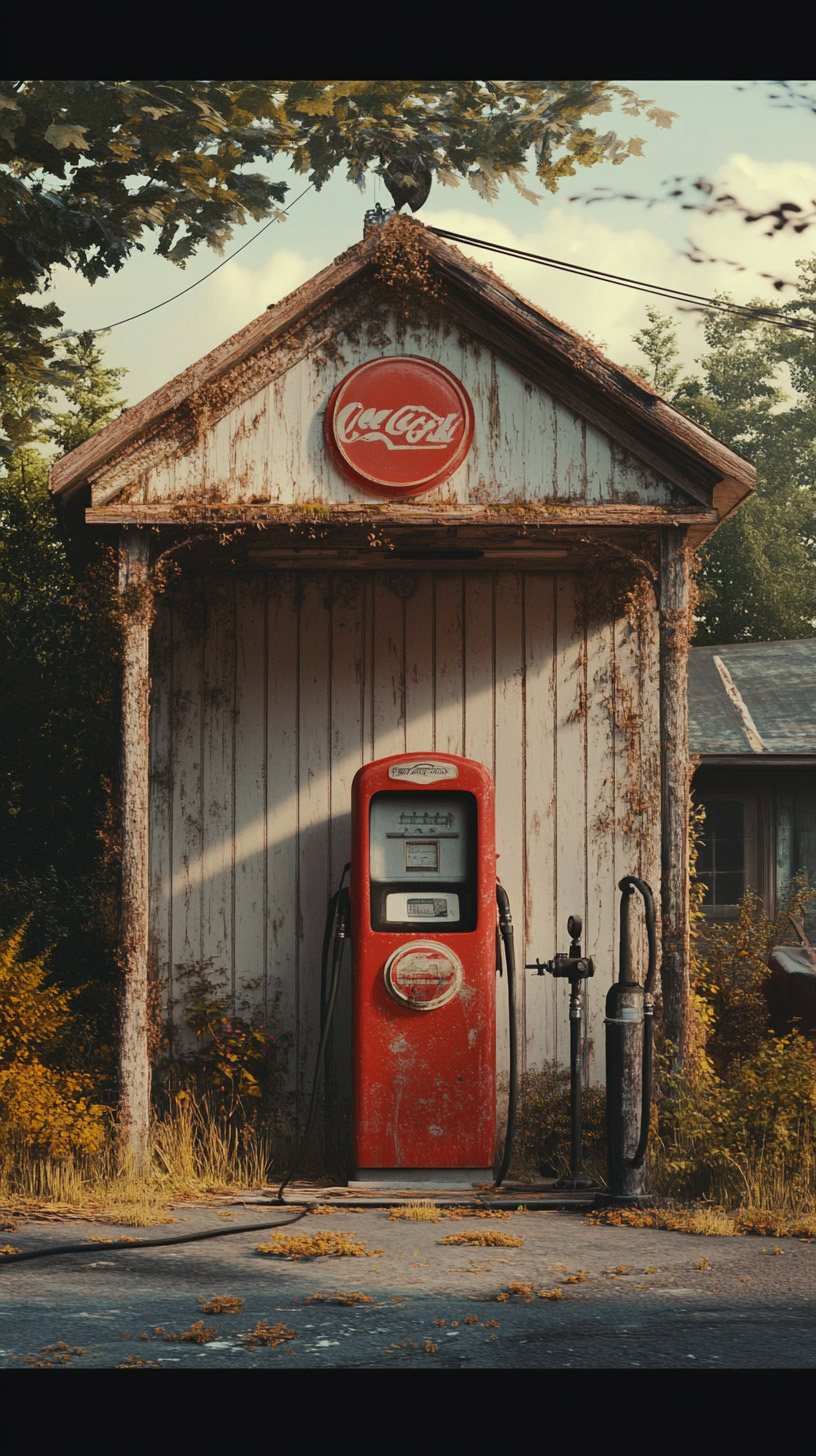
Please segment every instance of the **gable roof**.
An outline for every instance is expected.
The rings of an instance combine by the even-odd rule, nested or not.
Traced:
[[[474,262],[413,219],[399,216],[392,222],[418,236],[428,264],[445,284],[445,307],[467,331],[509,360],[521,372],[605,430],[677,484],[689,498],[714,508],[722,520],[754,489],[754,467],[673,408],[633,372],[610,363],[592,344],[514,291],[487,268]],[[347,290],[375,282],[380,276],[380,241],[388,225],[373,230],[320,273],[114,421],[53,466],[50,488],[61,510],[77,505],[91,474],[156,432],[162,422],[205,390],[211,390],[260,351],[276,347]],[[710,525],[699,532],[698,540],[710,532]]]
[[[741,756],[748,762],[770,761],[783,755],[816,757],[816,639],[695,647],[689,652],[689,751],[705,758]]]

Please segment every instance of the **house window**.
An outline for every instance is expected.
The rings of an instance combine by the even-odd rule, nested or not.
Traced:
[[[704,800],[705,820],[697,862],[697,875],[705,887],[702,906],[707,917],[717,920],[736,919],[739,909],[739,903],[748,888],[757,888],[756,864],[757,814],[756,799],[752,797],[706,796]]]

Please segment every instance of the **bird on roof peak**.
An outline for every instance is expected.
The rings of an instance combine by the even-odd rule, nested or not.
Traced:
[[[402,207],[407,203],[413,213],[417,212],[427,200],[432,182],[432,173],[424,158],[403,153],[389,158],[381,157],[382,167],[380,174],[388,191],[392,198],[395,212],[399,212]]]

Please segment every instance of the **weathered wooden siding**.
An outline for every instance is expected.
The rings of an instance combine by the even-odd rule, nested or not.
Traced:
[[[326,904],[350,855],[350,782],[361,763],[397,752],[437,750],[473,757],[489,766],[496,779],[499,872],[514,909],[518,964],[566,949],[566,918],[578,911],[599,973],[588,985],[589,1027],[585,1073],[594,1081],[603,1079],[603,1002],[617,959],[617,880],[635,872],[659,887],[659,761],[655,626],[612,620],[586,576],[482,570],[469,572],[260,573],[188,577],[160,607],[153,649],[151,876],[151,956],[183,1045],[182,1016],[185,971],[203,966],[237,1001],[280,1002],[283,1026],[292,1037],[291,1081],[307,1088],[317,1039],[321,943]],[[568,987],[520,970],[521,1045],[528,1068],[549,1057],[568,1060]],[[508,1054],[504,981],[498,983],[500,1059]],[[341,1044],[350,1025],[348,964],[338,1022]]]
[[[345,337],[328,340],[325,321],[319,332],[306,330],[295,352],[260,361],[249,372],[242,392],[219,415],[215,407],[158,432],[153,442],[101,469],[93,480],[92,499],[95,508],[113,500],[149,503],[267,502],[278,505],[360,501],[361,493],[334,468],[323,441],[323,416],[331,391],[349,369],[377,355],[419,354],[447,366],[463,383],[472,397],[476,421],[473,445],[466,462],[449,480],[422,499],[472,505],[546,501],[681,506],[689,502],[674,486],[568,407],[525,379],[516,369],[470,339],[438,325],[398,332],[392,325],[387,335],[362,328],[355,343]]]

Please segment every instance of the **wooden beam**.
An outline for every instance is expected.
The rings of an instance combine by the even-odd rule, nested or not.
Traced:
[[[682,1063],[687,1048],[690,977],[688,854],[688,810],[691,767],[688,746],[688,687],[687,668],[690,602],[687,533],[683,527],[664,527],[661,531],[659,618],[660,646],[661,831],[662,990],[665,1037],[676,1047],[678,1061]]]
[[[318,510],[306,503],[221,503],[210,505],[203,501],[192,503],[131,502],[86,509],[85,518],[88,525],[165,525],[187,530],[247,523],[270,526],[293,521],[318,521],[323,526],[336,522],[374,521],[383,527],[468,524],[489,530],[532,524],[549,527],[594,526],[606,528],[614,526],[716,524],[719,518],[715,510],[681,510],[655,505],[615,504],[588,506],[565,501],[513,503],[492,508],[479,505],[448,505],[443,502],[399,504],[320,504]]]
[[[121,530],[119,554],[119,587],[122,598],[124,623],[122,701],[122,906],[120,957],[124,980],[120,1016],[120,1144],[127,1159],[137,1169],[145,1165],[148,1149],[150,1090],[148,984],[148,898],[149,696],[150,692],[149,645],[153,606],[148,534],[131,527]]]

